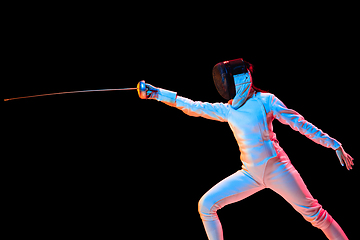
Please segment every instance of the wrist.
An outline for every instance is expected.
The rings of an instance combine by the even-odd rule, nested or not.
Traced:
[[[158,93],[156,98],[157,100],[171,105],[175,105],[177,93],[172,91],[167,90],[159,88],[158,89]]]

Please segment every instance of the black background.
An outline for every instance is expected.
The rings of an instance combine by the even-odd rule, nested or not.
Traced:
[[[76,5],[20,6],[11,20],[14,24],[8,49],[11,53],[8,59],[10,74],[6,76],[4,98],[65,91],[133,87],[142,79],[155,86],[175,91],[181,96],[196,100],[211,102],[223,101],[213,85],[211,73],[213,66],[218,62],[242,57],[255,65],[254,82],[257,87],[268,90],[281,99],[288,107],[296,110],[308,120],[342,143],[345,150],[357,159],[356,145],[358,130],[355,126],[358,101],[355,71],[357,67],[351,14],[341,21],[334,19],[335,8],[325,14],[319,10],[305,10],[296,17],[293,6],[285,13],[256,14],[257,10],[247,15],[242,11],[224,13],[221,9],[231,9],[231,6],[214,6],[213,12],[201,7],[174,4],[167,6],[153,4],[139,6],[135,4],[120,6]],[[9,187],[12,217],[8,220],[19,227],[15,233],[41,237],[58,236],[91,236],[123,238],[129,234],[136,238],[155,238],[207,239],[197,211],[197,202],[204,193],[219,181],[241,168],[238,146],[227,124],[188,116],[178,110],[152,100],[140,100],[135,91],[122,91],[54,96],[10,101],[4,103],[5,160],[9,165],[6,183]],[[312,194],[339,223],[350,239],[356,238],[356,218],[358,214],[357,167],[351,172],[341,167],[334,151],[320,146],[274,120],[274,129],[281,144],[300,173]],[[269,190],[264,190],[251,197],[226,207],[218,212],[223,225],[225,239],[237,239],[245,235],[254,239],[263,238],[264,233],[275,239],[325,239],[321,231],[312,227],[278,195]]]

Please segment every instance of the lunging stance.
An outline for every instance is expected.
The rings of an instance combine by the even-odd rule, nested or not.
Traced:
[[[221,181],[209,190],[199,201],[199,212],[209,240],[223,240],[222,227],[216,211],[227,205],[241,200],[265,188],[269,188],[280,195],[288,202],[308,221],[314,226],[322,230],[330,240],[339,240],[348,239],[342,229],[331,216],[310,193],[301,177],[290,161],[283,149],[281,148],[274,132],[272,123],[275,119],[297,131],[313,141],[325,147],[335,150],[342,166],[346,165],[347,169],[352,169],[353,163],[353,158],[345,152],[340,143],[307,121],[297,112],[288,108],[274,95],[263,91],[253,86],[252,81],[253,66],[242,59],[231,60],[216,64],[213,69],[213,78],[217,89],[221,96],[228,100],[228,103],[211,103],[195,101],[178,96],[176,92],[169,91],[146,84],[148,91],[147,99],[155,99],[182,110],[187,115],[215,120],[228,123],[233,132],[239,146],[241,154],[240,158],[243,164],[242,169]]]

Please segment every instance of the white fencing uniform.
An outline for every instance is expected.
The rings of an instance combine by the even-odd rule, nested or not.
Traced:
[[[221,225],[216,212],[224,206],[241,200],[265,188],[269,188],[279,194],[287,201],[308,221],[314,226],[321,229],[327,229],[334,220],[311,195],[301,177],[290,161],[287,155],[279,145],[276,135],[273,131],[272,121],[276,118],[280,122],[289,126],[322,146],[336,150],[341,144],[337,141],[307,121],[297,112],[287,108],[274,94],[257,92],[251,93],[245,103],[238,110],[229,104],[219,103],[196,102],[179,96],[174,92],[159,88],[156,99],[181,110],[187,115],[225,122],[229,124],[239,145],[243,166],[241,170],[226,178],[209,190],[199,201],[199,212],[210,240],[223,240]]]

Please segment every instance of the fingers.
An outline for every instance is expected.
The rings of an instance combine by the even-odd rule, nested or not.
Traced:
[[[345,161],[347,170],[351,170],[352,169],[352,165],[351,164],[348,160],[347,158]]]
[[[146,87],[148,91],[157,91],[157,88],[156,88],[150,84],[147,84],[146,82]]]
[[[145,84],[146,88],[146,99],[155,99],[157,98],[158,88],[157,88],[150,84],[147,83]]]
[[[351,170],[353,165],[354,165],[353,158],[349,155],[347,155],[346,157],[347,167],[348,165]]]
[[[146,94],[146,97],[149,98],[151,97],[151,93],[153,92],[148,90]]]
[[[348,170],[352,170],[352,166],[354,165],[353,159],[354,160],[351,156],[344,151],[342,147],[341,147],[336,150],[336,153],[339,159],[341,165],[343,166],[345,165],[347,169]]]
[[[345,161],[346,167],[348,170],[352,170],[352,166],[354,165],[353,160],[353,159],[350,155],[346,154],[343,160]]]
[[[342,157],[341,161],[342,159],[341,163],[342,161],[342,166],[344,166],[344,161],[345,163],[345,167],[346,165],[347,170],[350,170],[350,166],[351,167],[346,157],[347,156],[342,156]]]

